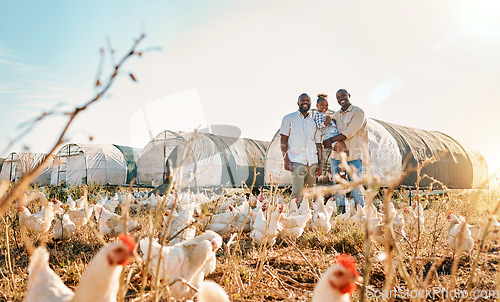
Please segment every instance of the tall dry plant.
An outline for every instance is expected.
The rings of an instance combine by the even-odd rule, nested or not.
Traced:
[[[30,171],[24,174],[20,180],[14,184],[13,188],[6,195],[2,194],[0,197],[0,215],[4,214],[10,204],[22,194],[43,170],[48,163],[49,160],[56,150],[63,142],[68,129],[74,120],[78,115],[89,107],[96,103],[105,96],[114,83],[124,64],[131,58],[137,56],[142,56],[143,52],[136,49],[145,37],[145,34],[141,34],[135,41],[128,53],[121,58],[116,64],[112,66],[112,72],[102,80],[101,77],[103,60],[102,58],[95,86],[97,90],[95,96],[80,106],[75,108],[73,111],[64,113],[64,115],[68,116],[68,120],[59,135],[56,142],[50,150],[44,160],[42,161]],[[31,128],[37,126],[35,125],[53,113],[42,113],[33,123]],[[129,75],[134,82],[136,80],[134,75],[130,73]],[[101,57],[103,58],[105,54],[104,50],[101,48]],[[114,51],[111,48],[110,52],[110,56],[113,56]]]

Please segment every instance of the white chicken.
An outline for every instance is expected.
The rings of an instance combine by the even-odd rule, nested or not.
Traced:
[[[135,243],[131,237],[122,234],[119,241],[104,246],[93,258],[87,267],[74,293],[68,288],[49,266],[48,262],[49,254],[44,246],[36,249],[30,259],[30,263],[28,268],[29,274],[27,286],[27,291],[24,298],[24,302],[53,302],[66,301],[79,302],[94,301],[99,302],[116,301],[116,297],[119,289],[119,279],[123,266],[127,265],[131,259],[135,259]]]
[[[88,204],[86,191],[83,197],[79,200],[83,203],[77,202],[77,204],[82,207],[79,207],[72,209],[71,208],[66,211],[66,213],[74,224],[77,229],[80,228],[88,223],[88,221],[92,215],[94,209],[94,205],[90,206]]]
[[[354,215],[356,211],[354,207],[350,202],[349,199],[346,199],[345,204],[345,213],[340,214],[335,217],[335,222],[339,224],[343,224],[347,222],[348,219]]]
[[[196,231],[194,227],[187,227],[195,221],[195,219],[193,216],[195,212],[195,205],[190,203],[190,206],[178,214],[174,208],[171,212],[172,217],[173,216],[168,237],[173,236],[180,232],[182,232],[176,236],[178,237],[172,239],[169,243],[174,244],[186,240],[194,238]],[[165,227],[168,220],[168,216],[164,217],[164,221]]]
[[[243,232],[247,233],[251,231],[252,225],[252,220],[250,207],[248,202],[245,197],[240,206],[235,207],[231,206],[230,205],[229,210],[235,212],[234,216],[232,219],[232,224],[236,230],[240,231],[243,227]]]
[[[326,208],[324,204],[324,198],[319,196],[313,203],[313,207],[314,211],[312,215],[311,222],[311,228],[320,230],[327,234],[331,229],[331,224],[330,219],[333,212],[333,207]]]
[[[406,238],[406,234],[404,230],[405,222],[404,217],[402,212],[405,210],[396,210],[394,204],[391,202],[389,202],[389,206],[388,210],[389,216],[389,222],[392,218],[392,223],[394,230],[396,233],[396,235],[400,235]],[[385,218],[385,213],[383,203],[381,206],[382,213],[381,216]]]
[[[228,302],[230,301],[228,296],[224,289],[218,284],[210,280],[207,280],[203,282],[198,290],[197,299],[198,302]]]
[[[253,225],[253,230],[250,234],[250,237],[254,240],[260,245],[266,242],[271,246],[273,246],[279,233],[282,229],[282,225],[280,221],[283,209],[283,205],[281,205],[270,214],[269,223],[267,223],[267,220],[262,211],[262,209],[259,209]]]
[[[109,199],[107,198],[109,197],[104,197],[98,201],[97,200],[97,204],[101,205],[107,210],[112,213],[114,213],[116,208],[119,204],[120,203],[118,194],[116,192],[115,195]]]
[[[75,224],[70,218],[68,214],[64,214],[62,215],[58,214],[56,217],[55,222],[53,228],[53,234],[54,240],[68,240],[72,237],[74,233],[76,228]]]
[[[178,281],[182,278],[198,289],[206,275],[214,271],[216,267],[216,259],[215,252],[222,244],[222,237],[213,231],[208,231],[190,240],[179,243],[172,246],[162,246],[155,240],[151,242],[149,238],[145,238],[140,241],[140,247],[147,265],[148,271],[169,286],[171,297],[177,300],[185,298],[188,299],[194,297],[195,293],[186,285]],[[159,274],[157,271],[160,252],[162,257]]]
[[[484,219],[480,221],[477,224],[469,226],[470,232],[471,230],[471,235],[476,243],[479,243],[481,240],[487,225],[487,221],[488,220]],[[492,221],[488,229],[487,234],[485,238],[487,240],[499,240],[500,238],[500,224],[496,219],[492,217]]]
[[[288,238],[294,241],[301,236],[307,223],[311,219],[312,215],[309,207],[309,203],[307,199],[304,199],[298,211],[299,212],[290,212],[290,214],[285,214],[281,217],[282,229],[280,232],[280,236]],[[291,200],[291,204],[295,204],[295,200]],[[289,208],[292,209],[292,206]]]
[[[103,235],[107,235],[109,237],[117,237],[120,233],[124,233],[124,226],[122,217],[114,213],[110,212],[100,205],[95,205],[96,213],[97,218],[98,216],[99,229],[99,233]],[[136,230],[140,229],[140,225],[132,220],[128,220],[126,233]]]
[[[32,214],[30,212],[27,208],[21,205],[18,206],[20,227],[25,229],[28,232],[37,235],[44,233],[49,231],[54,215],[53,207],[53,203],[48,202],[39,212]]]
[[[448,242],[450,249],[454,252],[459,251],[466,251],[471,255],[474,245],[474,240],[468,225],[463,217],[459,216],[458,217],[450,213],[449,212],[448,217],[449,221],[450,219],[449,236]]]
[[[296,197],[294,198],[292,198],[289,203],[289,212],[288,210],[289,215],[295,215],[299,214],[298,205],[297,207],[298,198]]]
[[[217,233],[222,236],[231,230],[233,225],[233,220],[235,216],[237,213],[233,211],[228,208],[228,212],[217,214],[212,217],[209,224],[208,224],[206,228],[207,230],[211,230]]]
[[[359,203],[356,208],[356,211],[354,215],[349,218],[345,221],[345,225],[349,226],[353,226],[360,227],[364,224],[365,218],[365,214],[364,209]]]
[[[357,271],[354,259],[350,256],[343,254],[339,254],[336,259],[337,263],[328,268],[323,274],[314,289],[313,293],[312,302],[322,302],[326,301],[335,302],[346,302],[350,301],[350,297],[356,289],[356,282],[360,282],[360,277]]]
[[[382,245],[385,245],[385,229],[384,231],[385,225],[381,223],[377,224],[370,230],[371,239],[376,242]]]
[[[411,234],[416,235],[419,229],[418,228],[420,225],[420,231],[422,231],[424,227],[425,217],[424,219],[423,213],[423,209],[421,205],[420,204],[419,215],[417,215],[417,214],[413,208],[409,206],[404,208],[402,213],[404,218],[407,222],[408,228]]]

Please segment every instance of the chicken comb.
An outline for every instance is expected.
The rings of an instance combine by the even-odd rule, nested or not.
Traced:
[[[339,265],[341,265],[351,272],[354,276],[359,276],[359,274],[357,270],[356,269],[355,261],[353,257],[349,255],[342,253],[336,257],[336,260]]]
[[[124,233],[120,233],[118,237],[119,241],[123,242],[128,248],[129,248],[130,252],[134,252],[136,247],[136,243],[134,239],[129,235]]]
[[[264,197],[264,195],[261,191],[260,193],[257,197],[257,201],[258,199],[261,203],[265,198]]]
[[[452,211],[449,211],[447,215],[447,219],[451,219],[450,215],[452,214]]]

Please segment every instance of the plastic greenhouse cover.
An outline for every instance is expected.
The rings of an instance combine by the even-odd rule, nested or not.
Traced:
[[[416,166],[429,158],[440,155],[436,161],[422,168],[421,176],[427,175],[443,183],[450,188],[471,188],[474,182],[472,178],[478,178],[487,177],[487,169],[481,169],[480,166],[474,166],[472,162],[476,160],[470,158],[470,153],[459,142],[445,134],[434,131],[429,131],[418,129],[377,121],[387,129],[396,140],[400,149],[403,159],[408,158],[408,166]],[[417,179],[417,173],[413,172],[404,179],[402,185],[415,186]],[[424,187],[429,185],[434,181],[428,178],[424,178],[418,185]]]
[[[196,186],[200,187],[225,185],[234,186],[240,186],[242,182],[251,183],[249,179],[253,180],[253,154],[257,154],[257,162],[261,162],[264,158],[265,143],[242,138],[235,138],[215,135],[208,133],[185,133],[179,134],[169,131],[164,131],[145,147],[138,162],[138,177],[141,184],[152,184],[151,180],[162,181],[163,174],[170,174],[169,168],[165,166],[166,161],[179,168],[177,179],[182,186]],[[182,157],[186,157],[182,163]],[[263,168],[262,162],[259,166]]]
[[[12,181],[16,181],[20,179],[25,174],[31,171],[45,159],[46,155],[38,153],[19,153],[13,152],[6,158],[4,164],[0,173],[0,179],[8,179]],[[32,182],[41,185],[48,185],[50,182],[51,167],[53,158],[52,156],[51,158],[43,169],[39,176]]]
[[[179,135],[171,131],[164,131],[159,134],[151,141],[148,143],[142,151],[137,163],[137,183],[143,185],[151,185],[154,183],[162,183],[164,173],[166,173],[166,160],[170,154],[177,146],[185,144],[184,139]]]
[[[121,151],[111,144],[69,144],[62,147],[56,157],[65,157],[66,160],[55,159],[54,169],[65,170],[65,178],[59,178],[59,183],[63,180],[69,183],[76,184],[84,183],[111,184],[126,184],[126,178],[127,164]],[[57,171],[51,175],[57,176]],[[52,179],[52,183],[57,182]]]

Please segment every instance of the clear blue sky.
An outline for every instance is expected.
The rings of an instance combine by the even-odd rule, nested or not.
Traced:
[[[143,31],[147,36],[142,47],[161,47],[125,65],[124,74],[132,71],[140,82],[134,84],[125,76],[119,79],[108,97],[80,116],[71,129],[68,140],[85,143],[91,135],[95,141],[143,147],[152,135],[164,129],[186,128],[209,124],[227,124],[239,127],[244,137],[269,141],[279,127],[282,116],[297,109],[296,98],[303,91],[313,96],[322,91],[333,96],[337,88],[347,88],[352,96],[352,103],[363,108],[369,117],[407,126],[440,131],[475,145],[486,157],[492,173],[500,167],[499,151],[500,73],[500,4],[495,0],[457,0],[401,2],[397,0],[376,1],[146,1],[141,3],[130,1],[0,1],[0,149],[2,157],[27,145],[33,152],[47,152],[63,117],[49,119],[20,143],[8,148],[6,143],[18,133],[18,125],[49,109],[66,110],[84,102],[92,95],[100,48],[105,46],[108,37],[119,58]]]

